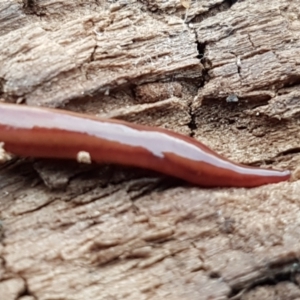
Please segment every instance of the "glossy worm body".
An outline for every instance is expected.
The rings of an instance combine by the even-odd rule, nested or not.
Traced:
[[[56,109],[48,109],[1,103],[0,108],[0,142],[4,142],[4,150],[13,154],[25,157],[32,157],[78,159],[78,153],[87,153],[92,161],[102,163],[113,163],[150,169],[156,171],[183,179],[191,183],[202,186],[237,187],[251,187],[288,180],[291,172],[243,166],[227,160],[196,140],[161,128],[147,127],[116,120],[104,119]]]

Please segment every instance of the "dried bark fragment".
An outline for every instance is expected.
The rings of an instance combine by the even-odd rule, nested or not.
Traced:
[[[173,74],[177,78],[192,78],[202,70],[197,57],[197,50],[194,46],[195,36],[180,19],[171,23],[155,19],[131,5],[113,12],[104,7],[98,14],[85,10],[83,15],[67,16],[63,23],[45,19],[44,23],[37,19],[34,23],[28,19],[26,24],[13,32],[2,36],[1,45],[4,50],[0,55],[1,66],[0,75],[4,80],[3,92],[13,97],[24,98],[27,103],[33,105],[46,105],[57,106],[67,102],[71,99],[95,93],[103,92],[125,85],[162,79]],[[61,12],[69,10],[67,2]]]
[[[147,103],[151,103],[167,99],[174,96],[177,97],[181,97],[182,95],[182,87],[180,83],[176,82],[173,82],[169,83],[153,83],[141,85],[137,87],[136,86],[135,93],[137,98],[137,102]]]
[[[25,291],[25,286],[24,281],[20,278],[11,278],[0,282],[0,286],[1,296],[3,299],[11,300],[15,299],[21,294]]]
[[[289,108],[289,114],[281,109],[277,109],[276,120],[268,111],[274,110],[274,107],[282,107],[287,100],[282,100],[295,96],[286,94],[283,98],[276,95],[285,87],[297,82],[300,72],[298,60],[298,38],[297,21],[292,17],[296,8],[291,2],[273,1],[271,6],[269,2],[262,2],[258,5],[254,5],[250,2],[245,1],[232,6],[230,15],[225,11],[212,18],[207,18],[198,24],[194,24],[197,34],[198,41],[204,50],[203,63],[205,61],[209,80],[199,91],[197,99],[193,103],[193,107],[197,126],[196,135],[205,143],[234,160],[250,163],[260,161],[271,161],[276,164],[277,156],[295,147],[296,141],[298,137],[296,116],[297,112],[297,105]],[[227,96],[235,94],[239,100],[235,103],[226,102]],[[291,136],[286,136],[285,131],[291,129]],[[267,113],[257,114],[251,112],[259,112],[263,110]],[[262,110],[253,108],[263,106]]]

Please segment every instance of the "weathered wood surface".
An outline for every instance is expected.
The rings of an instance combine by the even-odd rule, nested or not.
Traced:
[[[242,1],[231,5],[221,0],[176,1],[56,1],[52,0],[18,1],[0,1],[0,97],[5,101],[25,103],[29,105],[54,106],[101,116],[114,117],[143,124],[166,127],[197,138],[228,157],[240,162],[284,168],[296,169],[299,161],[299,114],[300,92],[298,87],[300,75],[299,58],[300,1]],[[44,300],[49,299],[272,299],[299,299],[300,211],[300,186],[297,181],[266,186],[254,189],[204,189],[188,186],[146,171],[107,166],[79,166],[75,163],[18,160],[0,167],[0,299]]]

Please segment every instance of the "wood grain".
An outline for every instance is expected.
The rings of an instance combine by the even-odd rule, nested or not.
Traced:
[[[59,107],[94,115],[112,117],[147,125],[161,126],[195,137],[219,152],[239,162],[293,169],[299,164],[299,5],[298,1],[174,1],[66,1],[42,0],[29,1],[8,0],[0,2],[0,98],[6,101],[35,105]],[[241,299],[299,299],[299,182],[284,183],[253,189],[202,189],[185,185],[143,170],[126,169],[115,166],[81,166],[64,162],[15,159],[0,166],[0,298],[24,300],[69,299]],[[227,97],[237,98],[239,102],[229,102]]]

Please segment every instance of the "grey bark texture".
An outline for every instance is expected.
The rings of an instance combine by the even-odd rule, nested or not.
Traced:
[[[194,137],[230,159],[247,164],[294,170],[294,181],[248,189],[239,188],[209,189],[186,185],[147,171],[115,166],[82,166],[74,162],[16,159],[0,166],[0,300],[96,299],[300,299],[300,242],[300,187],[297,168],[300,161],[299,149],[300,77],[300,0],[244,1],[200,0],[140,1],[131,0],[109,1],[1,0],[0,6],[0,100],[35,106],[56,107],[104,117],[112,117],[142,124],[164,127]]]

